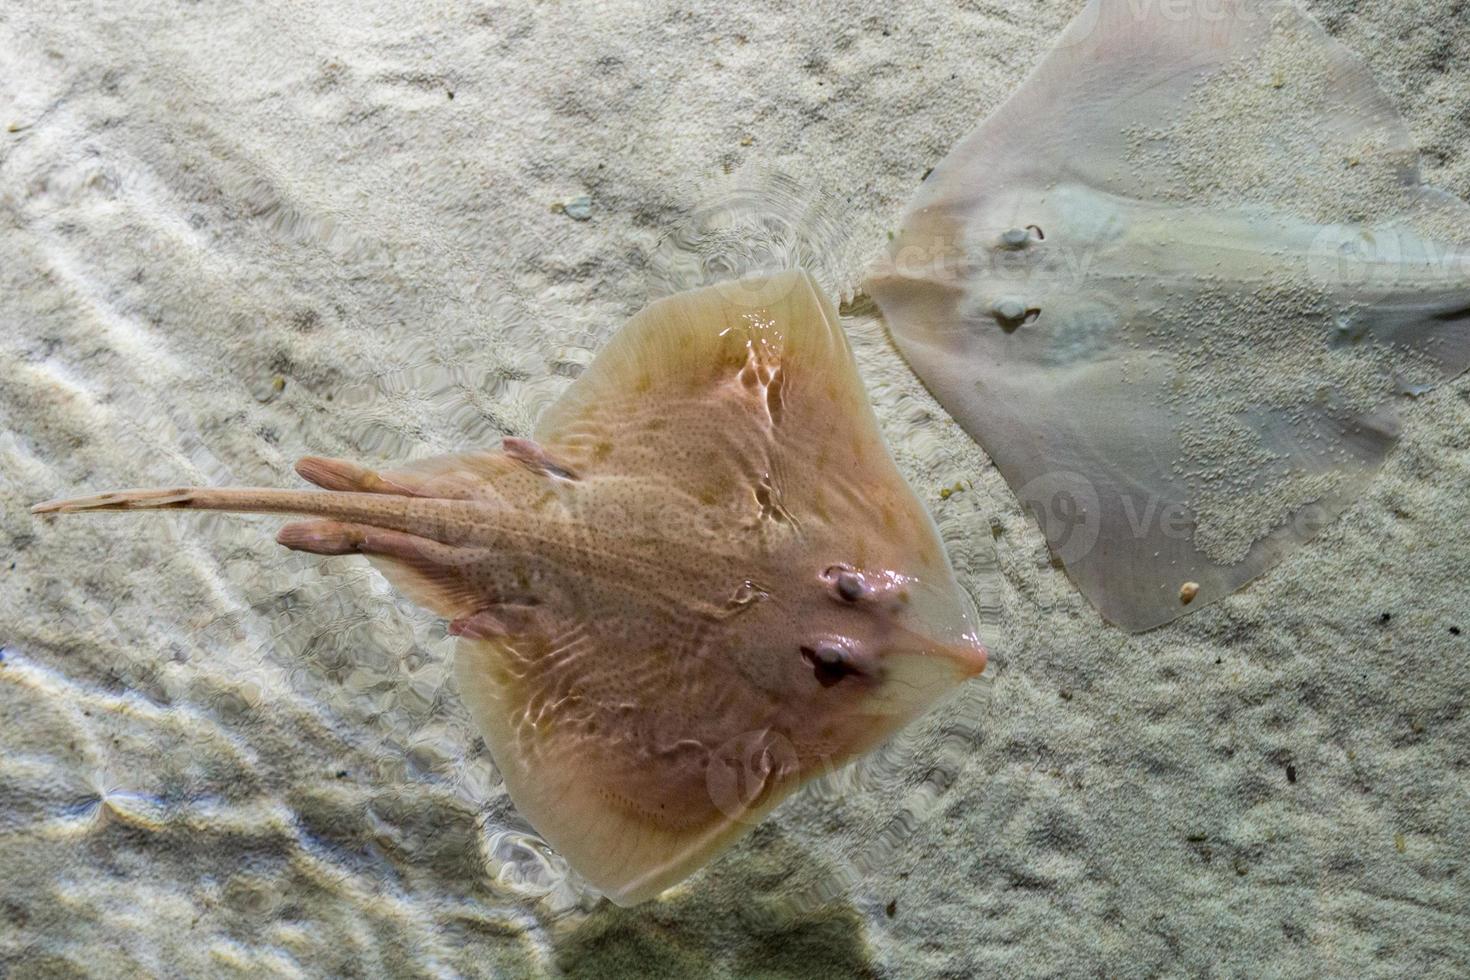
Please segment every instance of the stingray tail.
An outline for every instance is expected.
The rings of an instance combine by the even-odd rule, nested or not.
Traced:
[[[82,497],[54,500],[34,505],[31,513],[43,515],[121,511],[173,509],[302,515],[392,530],[443,541],[462,501],[404,496],[388,493],[347,492],[248,488],[185,488],[120,490]]]

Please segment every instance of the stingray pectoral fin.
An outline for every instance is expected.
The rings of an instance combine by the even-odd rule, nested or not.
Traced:
[[[682,513],[745,528],[870,528],[895,550],[867,555],[869,561],[909,575],[950,575],[927,513],[902,478],[889,455],[836,309],[807,272],[796,269],[773,275],[754,276],[683,293],[654,302],[630,320],[536,425],[536,438],[546,451],[585,479],[619,478],[674,487],[684,495]]]
[[[1132,196],[1189,195],[1192,176],[1167,144],[1191,138],[1228,140],[1233,133],[1278,137],[1269,145],[1241,145],[1206,162],[1219,183],[1199,192],[1230,190],[1232,180],[1250,180],[1252,189],[1290,196],[1303,186],[1302,165],[1335,162],[1337,171],[1388,157],[1409,184],[1417,180],[1417,149],[1401,116],[1354,52],[1331,37],[1292,0],[1181,0],[1159,3],[1130,0],[1091,0],[1012,95],[935,166],[909,208],[973,208],[1018,178],[1029,177],[1054,185],[1075,180],[1104,192]],[[1210,90],[1205,86],[1223,72],[1241,69],[1242,91]],[[1280,68],[1255,59],[1272,44],[1286,62]],[[1303,100],[1313,117],[1299,132]],[[1190,133],[1171,133],[1171,127],[1189,119]],[[1260,103],[1247,102],[1247,93],[1260,96]]]
[[[753,732],[737,744],[720,747],[677,742],[660,747],[656,758],[639,752],[641,715],[607,710],[615,692],[589,692],[554,683],[555,665],[598,654],[593,640],[575,628],[561,637],[544,634],[482,638],[462,636],[456,648],[456,671],[461,697],[485,739],[516,808],[580,875],[619,906],[638,905],[680,881],[747,832],[797,785],[796,761],[790,747],[768,733]]]
[[[753,276],[679,294],[649,304],[618,331],[587,370],[538,421],[535,438],[564,465],[593,474],[656,474],[681,485],[748,493],[752,471],[769,468],[771,457],[828,445],[848,463],[855,448],[881,448],[881,439],[835,309],[808,273],[798,269],[773,275]],[[812,452],[805,460],[807,470],[821,463]]]

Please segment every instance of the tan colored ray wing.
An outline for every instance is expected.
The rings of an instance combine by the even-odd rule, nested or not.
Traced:
[[[806,272],[797,270],[770,277],[734,281],[656,301],[622,328],[583,375],[539,421],[535,435],[544,445],[590,474],[660,480],[676,488],[695,510],[718,509],[737,522],[761,512],[790,522],[829,525],[872,520],[913,530],[915,539],[928,539],[929,520],[891,462],[835,309]],[[937,557],[926,547],[926,561]]]
[[[783,732],[752,717],[711,741],[701,721],[719,713],[719,691],[685,692],[678,662],[681,651],[666,651],[655,676],[637,677],[649,661],[630,657],[604,635],[603,620],[595,615],[575,624],[546,621],[547,631],[501,638],[459,640],[455,668],[462,698],[484,736],[517,810],[590,882],[619,905],[637,905],[682,880],[751,829],[802,782],[868,750],[952,690],[964,675],[916,659],[895,663],[889,696],[825,729],[819,737],[796,744]],[[692,703],[678,703],[681,696],[697,695]]]
[[[1426,384],[1460,372],[1470,359],[1470,207],[1420,184],[1408,130],[1357,58],[1288,1],[1090,2],[1019,90],[942,161],[915,196],[889,259],[867,283],[905,356],[940,401],[994,459],[1079,587],[1108,620],[1134,630],[1156,626],[1231,593],[1316,533],[1357,495],[1398,435],[1392,400],[1403,378]],[[1179,601],[1188,582],[1200,586],[1192,604]]]
[[[580,487],[622,500],[618,518],[629,548],[723,565],[720,587],[732,589],[749,573],[778,588],[790,577],[813,590],[825,555],[915,576],[913,610],[965,608],[931,524],[888,456],[835,311],[803,271],[703,288],[656,302],[626,324],[536,427],[536,438],[557,460],[578,473]],[[738,673],[764,664],[746,658],[743,669],[694,634],[699,628],[720,631],[728,610],[670,625],[659,603],[631,618],[624,598],[587,582],[575,610],[540,634],[460,641],[456,667],[463,693],[521,812],[587,878],[621,905],[643,901],[686,876],[741,835],[809,775],[815,759],[859,753],[957,680],[929,691],[917,676],[883,717],[855,716],[802,746],[764,726],[784,709]],[[716,641],[755,657],[767,643],[781,670],[800,664],[800,640],[779,620],[762,632],[752,612],[731,628],[760,632],[758,639]],[[705,603],[700,583],[680,582],[680,605]],[[945,617],[956,637],[968,624],[962,613]]]
[[[579,712],[576,699],[599,694],[548,680],[562,660],[600,655],[590,634],[574,628],[561,635],[482,640],[461,639],[457,645],[456,670],[461,696],[482,732],[517,810],[591,883],[619,905],[633,905],[653,897],[684,878],[747,831],[800,783],[796,760],[785,743],[773,737],[767,752],[757,734],[710,757],[705,746],[652,758],[634,754],[604,727],[595,707]]]

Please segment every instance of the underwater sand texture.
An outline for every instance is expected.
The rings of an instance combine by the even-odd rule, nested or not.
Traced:
[[[1013,96],[939,163],[913,201],[887,259],[866,283],[905,355],[936,396],[993,457],[1078,585],[1108,621],[1134,631],[1156,627],[1228,595],[1312,537],[1359,493],[1398,438],[1398,404],[1470,366],[1470,204],[1419,183],[1419,148],[1356,54],[1330,38],[1291,0],[1153,4],[1093,0]]]
[[[43,528],[26,510],[36,500],[106,485],[288,484],[292,460],[311,453],[389,462],[520,436],[648,295],[646,268],[683,214],[748,165],[775,166],[826,187],[874,256],[928,169],[1017,87],[1080,3],[760,6],[444,5],[425,12],[329,4],[214,9],[143,2],[112,11],[55,2],[11,8],[1,29],[0,541],[0,866],[0,956],[13,975],[80,974],[622,976],[1464,975],[1466,956],[1466,582],[1470,575],[1470,385],[1456,380],[1406,407],[1401,440],[1363,496],[1321,535],[1243,591],[1166,629],[1133,638],[1105,626],[1059,568],[1001,476],[921,387],[870,314],[843,317],[886,441],[933,513],[964,587],[978,592],[992,545],[1004,577],[995,681],[914,730],[878,793],[832,784],[789,799],[723,859],[650,908],[587,907],[517,819],[454,691],[449,639],[356,559],[282,555],[269,518],[169,517],[130,537],[83,522]],[[1423,150],[1426,183],[1470,195],[1470,50],[1454,3],[1309,4],[1331,33],[1362,54]],[[549,210],[586,193],[588,221]]]

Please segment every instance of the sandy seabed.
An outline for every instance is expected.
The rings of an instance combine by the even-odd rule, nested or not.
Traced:
[[[623,911],[590,899],[517,818],[455,694],[444,625],[397,598],[357,559],[283,554],[265,517],[123,516],[42,524],[27,511],[39,499],[106,488],[197,483],[293,486],[292,460],[313,453],[382,463],[519,436],[652,290],[660,240],[731,178],[773,168],[821,191],[856,259],[837,262],[855,280],[929,166],[1018,83],[1080,3],[1031,0],[880,5],[509,3],[216,5],[45,1],[0,10],[0,870],[0,975],[89,975],[1232,976],[1457,977],[1470,973],[1470,386],[1464,377],[1406,405],[1404,437],[1362,499],[1319,537],[1241,593],[1157,632],[1132,637],[1106,626],[1050,561],[1041,536],[984,455],[925,393],[869,312],[844,319],[898,464],[934,512],[964,582],[991,611],[995,673],[857,773],[827,780],[782,808],[734,850],[658,903]],[[1470,14],[1461,2],[1310,2],[1330,32],[1363,55],[1422,145],[1426,182],[1470,198]]]

